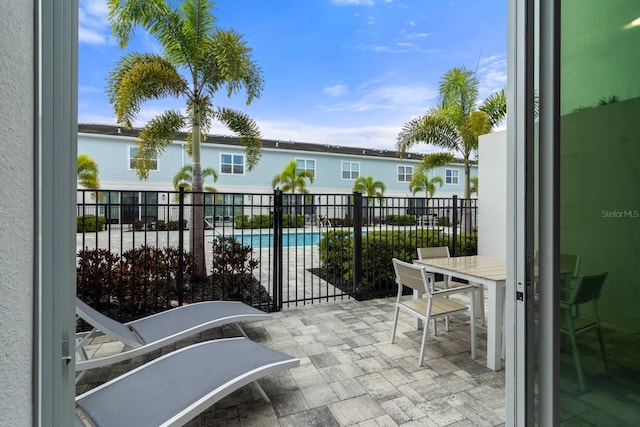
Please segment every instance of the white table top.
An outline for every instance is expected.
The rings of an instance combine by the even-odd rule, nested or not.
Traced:
[[[432,258],[414,261],[415,264],[423,265],[440,271],[437,272],[450,272],[459,277],[462,275],[472,280],[474,278],[488,280],[495,282],[506,282],[506,261],[504,260],[480,256],[461,256],[463,257],[439,258]]]

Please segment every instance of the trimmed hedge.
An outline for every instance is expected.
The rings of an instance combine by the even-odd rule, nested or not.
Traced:
[[[411,231],[376,231],[365,234],[362,239],[362,287],[359,291],[367,297],[372,297],[386,295],[394,295],[397,289],[395,282],[395,275],[392,264],[392,257],[409,262],[417,258],[416,248],[448,245],[450,250],[453,251],[453,242],[449,237],[433,229],[419,229]],[[331,231],[323,234],[319,243],[321,265],[326,271],[339,275],[345,282],[353,279],[353,239],[351,231]],[[458,235],[458,255],[477,255],[477,233]]]
[[[242,229],[273,228],[273,214],[266,215],[260,214],[262,215],[253,215],[250,219],[249,215],[235,215],[235,228]],[[305,223],[305,219],[304,215],[298,214],[296,217],[296,222],[295,227],[304,227]],[[286,214],[283,214],[283,228],[291,227],[290,220],[290,215]]]
[[[89,215],[85,216],[77,216],[77,233],[90,232],[101,231],[105,230],[106,221],[106,217],[102,216],[97,217],[97,220],[95,215]]]
[[[389,225],[401,225],[399,226],[415,225],[417,220],[415,215],[388,215],[385,222]]]

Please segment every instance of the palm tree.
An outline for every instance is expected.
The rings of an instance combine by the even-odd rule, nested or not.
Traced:
[[[353,188],[353,192],[358,192],[366,194],[368,201],[368,206],[372,206],[375,200],[375,197],[382,198],[386,189],[386,185],[381,181],[376,180],[371,176],[363,177],[365,176],[360,176],[355,180]],[[370,222],[372,218],[372,207],[368,216]]]
[[[193,179],[192,175],[193,169],[192,165],[185,165],[173,176],[173,185],[176,191],[179,191],[182,186],[185,192],[192,192],[192,183]],[[202,169],[202,176],[203,182],[208,176],[212,177],[214,182],[216,182],[218,178],[218,173],[214,168],[210,167]],[[214,193],[218,190],[214,187],[208,186],[204,186],[203,189],[206,192]],[[173,199],[177,202],[179,199],[179,194],[175,194]]]
[[[187,192],[192,191],[192,183],[193,179],[192,175],[193,169],[192,165],[184,165],[174,177],[173,182],[174,188],[178,191],[182,187]],[[209,176],[212,177],[214,182],[216,182],[218,178],[218,173],[213,167],[203,168],[201,173],[203,181]],[[213,193],[217,192],[216,188],[208,186],[204,186],[203,188],[205,192],[209,192]]]
[[[296,160],[291,160],[280,173],[273,178],[272,182],[272,186],[275,190],[279,183],[281,185],[280,189],[284,192],[291,192],[291,194],[295,194],[296,190],[302,194],[308,194],[309,192],[307,188],[307,179],[311,185],[314,180],[314,175],[312,171],[299,169],[298,168]],[[290,226],[296,226],[296,213],[295,206],[292,206],[292,211],[290,217]],[[295,195],[293,198],[294,203],[296,203]]]
[[[202,206],[203,177],[201,167],[200,147],[212,122],[217,120],[238,135],[246,150],[247,169],[251,171],[261,157],[260,132],[255,122],[243,113],[232,109],[215,106],[213,102],[214,95],[221,89],[228,97],[242,90],[246,91],[246,104],[260,96],[263,85],[261,70],[252,59],[250,50],[240,34],[232,30],[221,30],[216,25],[216,20],[212,13],[213,2],[206,0],[182,0],[176,8],[172,8],[176,2],[168,0],[109,0],[109,20],[113,33],[123,48],[127,45],[136,27],[140,27],[158,40],[163,49],[162,54],[132,52],[122,57],[108,77],[108,93],[119,122],[128,129],[146,101],[170,97],[180,98],[186,102],[186,112],[168,110],[152,119],[142,129],[137,140],[136,171],[140,179],[147,179],[154,156],[159,156],[172,141],[176,133],[184,127],[189,126],[188,151],[193,161],[192,187],[195,206]],[[194,260],[194,279],[201,280],[206,276],[204,261],[203,208],[192,209],[190,247]]]
[[[425,191],[425,197],[433,197],[436,190],[435,184],[439,184],[440,188],[444,184],[443,180],[439,175],[429,179],[428,172],[437,167],[444,166],[453,162],[455,159],[453,155],[449,153],[434,153],[424,156],[421,162],[416,167],[411,180],[409,184],[409,188],[413,195],[420,191]]]
[[[433,178],[429,178],[428,174],[425,172],[416,172],[413,176],[411,181],[409,185],[410,190],[414,196],[417,192],[424,191],[425,193],[425,197],[429,198],[433,197],[436,191],[436,184],[438,184],[441,188],[444,182],[441,176],[434,176]]]
[[[432,108],[423,116],[413,119],[405,124],[397,139],[397,147],[399,152],[403,154],[416,143],[422,142],[428,145],[434,145],[460,154],[463,160],[465,176],[464,191],[464,198],[470,198],[470,157],[477,152],[479,135],[488,133],[503,120],[506,115],[506,96],[504,88],[488,96],[481,105],[477,107],[479,83],[474,73],[462,67],[447,70],[440,83],[439,92],[439,103],[436,107]]]
[[[77,171],[78,181],[81,186],[87,189],[91,189],[96,190],[100,189],[100,185],[98,176],[99,172],[99,167],[93,158],[86,154],[79,154],[77,158]]]
[[[478,176],[474,176],[470,178],[471,185],[470,192],[472,194],[477,194],[478,192]]]

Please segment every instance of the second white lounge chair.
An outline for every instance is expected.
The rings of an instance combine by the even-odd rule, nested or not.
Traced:
[[[263,399],[268,402],[268,397],[256,381],[262,377],[299,366],[299,359],[261,345],[244,338],[230,338],[203,342],[177,350],[143,365],[81,395],[76,398],[76,426],[116,427],[139,426],[176,426],[184,424],[232,392],[250,383],[254,384]]]

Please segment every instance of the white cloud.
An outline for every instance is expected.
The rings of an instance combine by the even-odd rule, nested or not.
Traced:
[[[297,121],[257,121],[264,138],[269,139],[284,140],[341,146],[360,147],[368,149],[378,149],[395,150],[395,142],[402,125],[360,126],[329,126],[315,125]],[[228,130],[224,133],[229,134]]]
[[[415,27],[416,23],[414,20],[412,20],[408,22],[408,25],[413,27],[414,25]]]
[[[395,151],[397,137],[402,128],[404,122],[392,123],[384,125],[352,126],[330,126],[314,125],[298,121],[265,121],[257,120],[264,138],[269,139],[300,142],[306,142],[336,146],[344,146],[361,148],[366,150],[379,149]],[[411,153],[428,153],[442,151],[441,149],[423,144],[418,144],[407,151]],[[223,134],[229,134],[228,130]]]
[[[78,35],[80,43],[97,44],[104,44],[113,43],[110,28],[108,22],[108,9],[106,0],[84,0],[79,2],[79,30]]]
[[[324,93],[330,95],[328,96],[336,97],[341,96],[347,93],[348,89],[346,85],[340,85],[342,84],[338,85],[337,85],[326,87],[323,90]]]
[[[340,6],[361,5],[368,6],[372,6],[375,4],[374,0],[331,0],[331,3]]]
[[[481,59],[478,65],[478,79],[480,83],[479,91],[482,99],[494,91],[506,87],[507,79],[507,64],[506,53],[500,54]]]
[[[369,83],[360,88],[357,94],[358,98],[348,102],[342,102],[337,104],[321,107],[329,111],[344,111],[361,112],[377,110],[412,110],[426,108],[426,104],[437,97],[437,90],[420,84],[412,85],[390,85],[386,86],[378,83]]]

